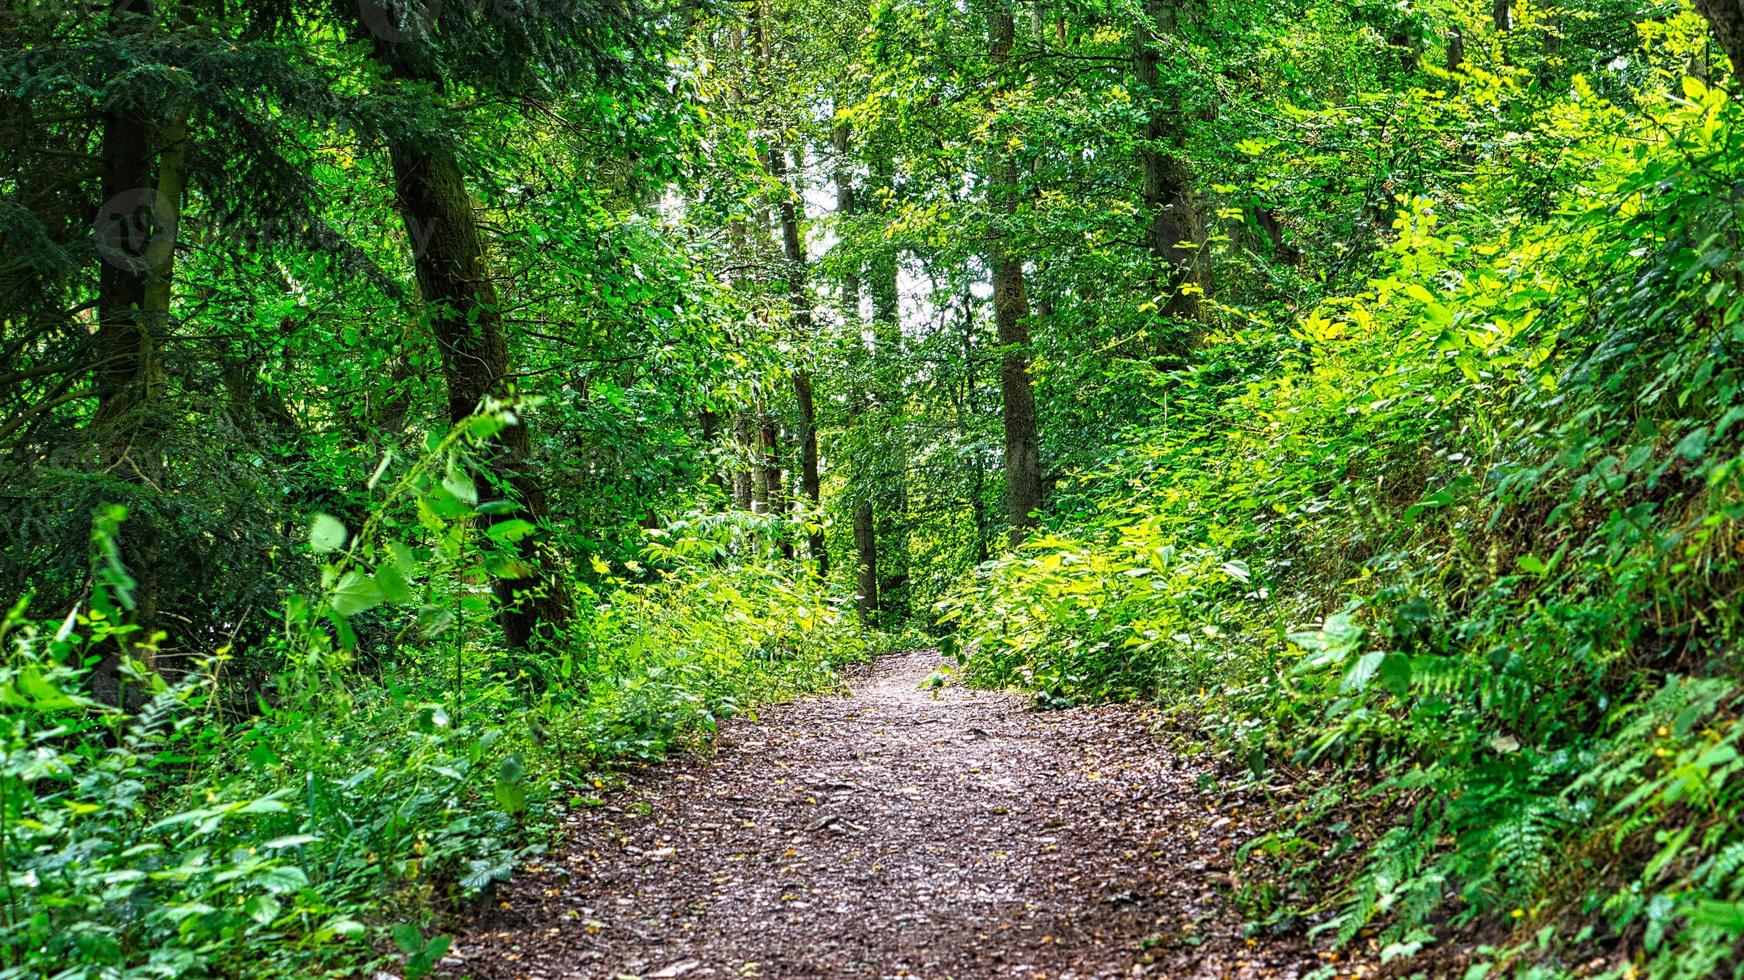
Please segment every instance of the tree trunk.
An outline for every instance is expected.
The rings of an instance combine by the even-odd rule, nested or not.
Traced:
[[[756,493],[754,485],[753,469],[748,460],[754,438],[749,414],[741,411],[734,419],[733,435],[734,443],[734,458],[738,465],[732,473],[733,495],[735,504],[740,510],[751,511],[756,509]]]
[[[765,407],[759,412],[759,432],[761,484],[764,490],[766,513],[781,514],[785,509],[780,451],[780,432],[775,415]],[[791,542],[784,537],[781,544],[781,551],[784,557],[793,558],[794,548]]]
[[[1740,73],[1744,71],[1744,0],[1695,0],[1695,6],[1710,24],[1715,35],[1731,61],[1735,87]]]
[[[104,119],[101,148],[102,167],[96,235],[99,256],[97,362],[94,379],[98,403],[89,425],[100,447],[102,467],[119,479],[149,491],[163,488],[164,376],[160,349],[168,329],[177,239],[186,174],[187,132],[185,118],[155,119],[133,110],[116,109]],[[136,510],[117,535],[122,558],[134,580],[132,621],[138,628],[132,653],[156,669],[154,634],[158,625],[161,578],[158,529],[151,515]],[[113,0],[108,29],[116,35],[144,34],[156,28],[154,5],[149,0]],[[105,652],[93,675],[93,690],[103,699],[118,704],[121,697],[120,650]]]
[[[765,448],[764,438],[766,434],[773,445],[773,428],[766,428],[761,420],[765,417],[760,407],[746,419],[746,431],[750,438],[746,445],[750,452],[749,466],[751,481],[751,511],[758,513],[769,513],[775,496],[771,482],[771,468],[766,465],[766,455],[773,450]],[[779,471],[777,467],[774,471],[777,488],[779,480]]]
[[[1150,106],[1140,150],[1144,204],[1148,219],[1144,240],[1154,259],[1152,282],[1162,317],[1195,322],[1201,315],[1199,292],[1205,288],[1204,227],[1193,198],[1191,173],[1176,153],[1183,135],[1161,91],[1159,40],[1176,29],[1177,13],[1172,0],[1146,0],[1146,11],[1151,23],[1150,30],[1140,29],[1136,35],[1135,68],[1137,87]],[[1192,337],[1160,337],[1159,350],[1174,357],[1183,354]]]
[[[817,426],[812,374],[808,371],[796,370],[792,377],[800,421],[800,487],[808,503],[807,516],[819,528],[808,533],[808,549],[815,563],[820,577],[827,577],[829,570],[827,543],[821,527],[821,484],[817,438]]]
[[[972,290],[965,290],[963,297],[963,312],[962,356],[964,367],[964,386],[960,404],[959,428],[966,433],[973,433],[980,415],[976,395],[980,388],[975,356],[975,335],[976,331],[975,298]],[[988,527],[990,522],[986,500],[986,469],[980,451],[971,451],[972,473],[969,492],[974,530],[975,561],[978,566],[990,559]]]
[[[441,355],[451,421],[456,423],[474,414],[487,397],[506,397],[513,387],[508,348],[495,287],[458,163],[452,152],[401,139],[390,142],[397,204],[413,248],[416,273],[423,299],[433,308],[431,325]],[[556,562],[534,535],[517,542],[517,553],[527,572],[519,578],[495,577],[492,584],[499,603],[499,621],[509,647],[525,650],[549,640],[567,624],[570,601]],[[528,519],[540,523],[547,513],[545,490],[529,468],[530,433],[525,423],[509,426],[492,441],[488,470],[511,489]],[[493,514],[482,517],[486,527],[517,515]]]
[[[401,136],[387,145],[395,182],[395,200],[411,247],[422,300],[428,305],[447,390],[449,419],[456,423],[474,414],[486,398],[511,395],[513,375],[496,286],[458,160],[438,139]],[[511,649],[528,650],[551,640],[566,626],[571,612],[568,590],[559,563],[538,535],[529,535],[515,543],[520,575],[493,575],[492,588],[498,602],[498,622]],[[545,490],[530,467],[531,438],[525,422],[516,422],[491,440],[483,470],[515,497],[523,513],[481,515],[485,527],[519,516],[538,524],[548,515]],[[353,26],[358,36],[372,38],[376,58],[397,79],[440,85],[440,80],[413,43],[395,44],[376,34],[361,20]]]
[[[718,456],[714,456],[715,447],[720,438],[720,427],[718,414],[711,407],[704,407],[700,413],[701,440],[703,449],[704,463],[707,470],[707,483],[726,495],[728,491],[727,482],[718,463]]]
[[[1036,405],[1029,375],[1028,307],[1021,259],[1010,247],[1010,226],[1016,214],[1019,189],[1018,167],[1001,134],[995,134],[993,169],[994,220],[988,232],[996,327],[1002,351],[1001,380],[1010,541],[1015,547],[1035,524],[1034,513],[1042,506],[1042,485]],[[991,62],[999,76],[994,85],[1003,90],[1016,35],[1010,0],[996,0],[991,20]]]
[[[864,449],[868,441],[863,438],[855,442],[856,452],[853,460],[851,493],[853,497],[852,531],[856,558],[857,612],[862,622],[870,626],[876,622],[878,607],[878,563],[875,510],[869,476],[872,471]],[[857,201],[850,163],[852,134],[847,124],[838,124],[833,131],[834,169],[833,178],[836,188],[838,222],[846,222],[857,214]],[[842,272],[842,316],[853,338],[853,350],[864,353],[859,331],[860,323],[861,278],[857,269],[850,268]],[[862,390],[854,393],[850,426],[858,426],[866,408],[868,393]]]
[[[875,480],[883,506],[877,509],[878,528],[875,537],[881,542],[879,594],[879,610],[891,615],[902,610],[902,585],[907,579],[908,558],[907,477],[908,453],[903,418],[905,407],[904,346],[899,287],[900,254],[885,246],[873,254],[868,271],[873,321],[872,395],[885,415],[878,428]],[[887,209],[894,189],[894,161],[887,150],[873,155],[869,174],[879,205]]]
[[[776,146],[768,155],[769,172],[781,189],[778,212],[785,263],[784,275],[793,307],[793,322],[804,345],[813,331],[812,297],[808,280],[807,256],[800,236],[798,192],[789,187],[787,161],[783,150]],[[813,380],[809,370],[804,366],[803,362],[792,371],[792,381],[799,413],[800,489],[809,502],[812,518],[818,521],[821,508],[821,486]],[[829,574],[827,545],[821,528],[808,536],[808,546],[821,578]]]

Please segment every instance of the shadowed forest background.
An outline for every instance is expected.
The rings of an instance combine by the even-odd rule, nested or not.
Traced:
[[[1744,973],[1741,590],[1744,586],[1744,153],[1733,63],[1744,65],[1744,2],[1385,0],[496,0],[7,0],[0,21],[0,849],[0,978],[429,974],[448,948],[451,918],[550,845],[562,810],[599,803],[624,766],[702,744],[725,718],[842,684],[838,668],[878,652],[940,647],[952,666],[933,682],[1025,690],[1040,710],[1117,699],[1158,705],[1175,751],[1205,753],[1207,798],[1238,786],[1267,797],[1266,831],[1241,842],[1225,896],[1253,930],[1365,953],[1402,975],[1691,978]]]

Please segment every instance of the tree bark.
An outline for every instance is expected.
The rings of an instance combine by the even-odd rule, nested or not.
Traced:
[[[707,471],[706,482],[727,496],[728,492],[727,482],[718,463],[718,456],[714,456],[715,447],[720,438],[720,426],[718,414],[712,408],[704,406],[699,414],[700,432],[705,464]]]
[[[1021,542],[1035,523],[1034,513],[1040,509],[1043,498],[1036,405],[1029,375],[1028,301],[1025,291],[1022,257],[1015,254],[1010,244],[1019,191],[1019,177],[1016,159],[1004,145],[1004,137],[996,134],[992,170],[993,220],[988,232],[995,318],[999,342],[1002,348],[1001,378],[1009,534],[1013,546]],[[996,0],[991,18],[991,60],[996,76],[996,92],[1004,89],[1016,38],[1011,0]]]
[[[851,493],[853,497],[852,531],[856,561],[856,609],[862,622],[870,626],[876,622],[879,602],[876,521],[869,461],[863,458],[867,441],[863,438],[855,442],[856,452],[853,460]],[[842,226],[857,215],[857,199],[851,167],[852,134],[847,124],[838,124],[831,135],[835,155],[833,177],[837,195],[838,239],[844,238]],[[849,268],[841,274],[841,299],[842,315],[853,338],[854,351],[865,352],[859,331],[860,323],[861,279],[857,268]],[[853,395],[850,426],[859,427],[866,408],[868,393],[861,389]]]
[[[805,248],[800,236],[798,192],[788,184],[789,173],[784,151],[778,145],[769,152],[767,159],[771,176],[781,188],[778,213],[785,264],[784,276],[793,308],[793,322],[804,343],[813,331],[812,301]],[[821,507],[821,486],[813,380],[803,361],[790,372],[799,414],[800,490],[809,502],[813,518],[817,520]],[[821,577],[827,577],[829,569],[827,545],[821,528],[808,536],[808,547]]]
[[[750,440],[746,445],[750,452],[749,467],[751,482],[751,510],[756,513],[769,513],[774,496],[771,492],[770,469],[765,463],[767,451],[764,441],[766,432],[762,420],[765,414],[759,408],[747,415],[746,430]],[[778,467],[775,471],[778,480]],[[770,433],[771,442],[774,436]]]
[[[1695,0],[1695,6],[1709,23],[1715,35],[1731,61],[1735,81],[1744,70],[1744,0]]]
[[[112,109],[104,120],[101,147],[102,167],[96,237],[99,244],[97,366],[93,374],[98,403],[89,425],[99,444],[102,467],[122,481],[152,492],[163,489],[164,377],[161,346],[168,329],[176,249],[187,165],[186,117],[159,119],[130,108]],[[158,625],[161,584],[159,533],[152,516],[136,510],[117,535],[122,558],[134,580],[132,622],[137,628],[132,653],[155,670],[154,634]],[[115,35],[144,34],[156,28],[156,10],[151,0],[113,0],[107,28]],[[98,696],[118,704],[121,690],[120,650],[105,652],[92,677]]]
[[[397,204],[413,247],[416,274],[423,300],[433,307],[431,325],[441,356],[451,421],[457,423],[474,414],[486,398],[507,396],[513,387],[509,353],[496,290],[458,163],[451,150],[425,148],[407,139],[390,142]],[[556,562],[534,535],[519,540],[516,553],[528,572],[520,577],[497,576],[491,584],[499,603],[498,620],[509,646],[522,651],[548,641],[568,623],[569,597]],[[528,464],[532,444],[528,427],[519,422],[504,429],[492,442],[487,469],[510,488],[528,519],[538,523],[548,515],[545,491]],[[487,527],[517,515],[493,513],[482,518]]]
[[[735,504],[740,510],[755,511],[757,496],[753,468],[749,463],[748,457],[755,442],[749,413],[741,412],[735,416],[733,432],[735,459],[739,465],[732,473],[733,493]]]
[[[421,297],[431,310],[430,324],[440,354],[451,421],[457,423],[474,414],[486,398],[512,394],[512,368],[496,287],[458,160],[439,140],[402,137],[388,141],[396,201],[411,246]],[[557,560],[536,534],[521,538],[515,545],[522,575],[493,575],[492,588],[498,602],[498,622],[511,649],[527,650],[550,641],[566,626],[570,613],[570,597]],[[490,443],[484,469],[514,495],[524,514],[483,514],[485,527],[520,515],[538,524],[548,515],[545,489],[530,468],[531,437],[523,421],[501,431]],[[414,48],[375,37],[375,54],[394,77],[437,85],[441,78],[419,61]]]
[[[1145,8],[1150,22],[1148,31],[1142,25],[1136,36],[1135,73],[1138,90],[1151,106],[1143,130],[1140,151],[1144,205],[1148,218],[1144,239],[1154,259],[1152,282],[1154,293],[1159,297],[1161,317],[1182,321],[1197,321],[1201,315],[1200,291],[1205,288],[1204,227],[1192,194],[1192,176],[1176,152],[1183,135],[1160,88],[1160,39],[1175,31],[1178,15],[1173,0],[1146,0]],[[1165,337],[1159,347],[1165,354],[1180,356],[1193,338]]]
[[[781,466],[779,429],[775,415],[765,407],[759,410],[758,435],[761,460],[759,468],[761,475],[760,484],[764,493],[764,507],[766,512],[774,514],[782,513],[785,506]],[[783,537],[781,551],[784,557],[792,558],[794,551],[792,543]]]

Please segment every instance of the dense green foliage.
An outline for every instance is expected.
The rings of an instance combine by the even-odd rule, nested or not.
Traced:
[[[971,678],[1034,688],[1044,703],[1088,697],[1159,698],[1197,720],[1260,777],[1275,766],[1324,789],[1291,806],[1281,830],[1248,844],[1245,899],[1257,919],[1276,923],[1304,912],[1343,942],[1377,933],[1389,956],[1418,951],[1475,922],[1482,947],[1468,977],[1498,966],[1557,974],[1618,943],[1641,947],[1644,976],[1709,976],[1734,960],[1740,930],[1738,697],[1740,461],[1739,291],[1737,103],[1681,71],[1705,40],[1701,21],[1688,17],[1643,26],[1630,56],[1642,80],[1601,93],[1583,76],[1551,89],[1508,65],[1404,93],[1388,110],[1412,152],[1465,162],[1451,181],[1445,163],[1398,191],[1386,245],[1360,289],[1332,289],[1279,330],[1269,309],[1230,307],[1195,365],[1157,383],[1170,413],[1071,488],[1080,512],[1017,554],[988,565],[946,615],[963,623]],[[1260,181],[1302,178],[1303,158],[1262,140],[1249,147]],[[1297,113],[1306,128],[1350,112],[1342,107]]]
[[[1257,929],[1303,929],[1433,974],[1735,976],[1744,923],[1738,588],[1744,580],[1744,289],[1735,57],[1744,51],[1737,1],[1532,3],[1161,0],[575,3],[126,0],[94,5],[18,1],[0,16],[0,590],[15,598],[0,635],[0,976],[316,975],[393,959],[411,976],[440,958],[442,912],[502,879],[546,842],[557,806],[588,804],[616,761],[657,759],[760,703],[836,686],[835,668],[904,633],[938,636],[970,683],[1031,689],[1040,706],[1151,699],[1277,803],[1269,833],[1245,846],[1234,897]]]
[[[11,649],[0,683],[7,720],[0,784],[6,807],[8,975],[58,974],[67,965],[141,976],[308,974],[323,969],[351,970],[375,957],[372,932],[388,928],[411,976],[428,970],[448,942],[425,930],[425,917],[510,875],[516,864],[543,850],[557,805],[593,804],[614,760],[656,760],[761,703],[835,686],[834,666],[862,655],[862,640],[845,613],[814,588],[760,562],[706,571],[677,555],[717,548],[730,529],[679,538],[663,551],[669,571],[658,584],[617,586],[573,631],[565,650],[533,654],[511,669],[437,620],[483,604],[464,576],[437,575],[420,584],[420,570],[482,555],[475,546],[433,556],[407,549],[408,583],[389,560],[365,578],[357,545],[323,569],[324,594],[291,600],[287,630],[272,646],[285,668],[272,682],[271,705],[243,715],[227,695],[237,669],[227,648],[172,680],[137,669],[128,678],[145,694],[124,711],[89,699],[81,656],[124,633],[132,581],[114,559],[115,512],[98,522],[91,612],[70,614],[57,629],[34,626],[15,608],[0,631]],[[352,663],[333,642],[377,600],[392,604],[415,588],[424,596],[417,632],[447,642],[399,643],[392,660]],[[343,526],[321,522],[312,531],[318,551],[344,540]],[[438,483],[416,502],[445,499]],[[446,528],[458,539],[468,525],[458,519]],[[319,608],[327,616],[300,621],[300,612]]]

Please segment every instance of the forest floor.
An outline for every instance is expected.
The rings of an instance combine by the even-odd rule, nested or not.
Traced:
[[[441,964],[450,976],[479,978],[918,977],[922,978],[1303,977],[1330,961],[1297,938],[1246,939],[1227,898],[1232,851],[1245,837],[1245,807],[1198,791],[1198,768],[1163,749],[1139,709],[1119,705],[1035,712],[1018,696],[957,688],[922,689],[941,662],[936,651],[885,656],[855,678],[851,696],[812,698],[725,725],[710,756],[646,768],[605,805],[578,809],[568,817],[564,846],[499,891]]]

